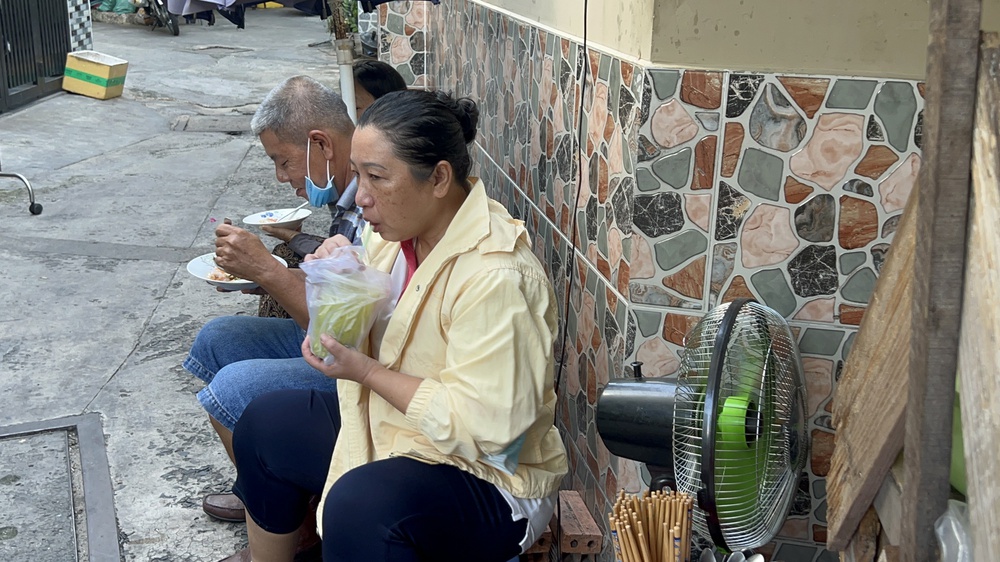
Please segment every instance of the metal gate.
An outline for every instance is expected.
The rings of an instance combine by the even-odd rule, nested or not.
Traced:
[[[70,50],[70,38],[67,0],[0,0],[0,113],[26,104],[60,89],[67,54]]]

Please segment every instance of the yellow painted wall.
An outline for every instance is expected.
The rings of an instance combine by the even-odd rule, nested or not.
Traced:
[[[982,20],[982,29],[986,31],[1000,32],[1000,0],[984,0]]]
[[[785,72],[807,74],[858,75],[918,79],[924,77],[928,31],[928,0],[589,0],[588,41],[599,48],[623,55],[630,59],[667,66],[714,69]],[[583,30],[582,0],[473,0],[575,39],[581,39]],[[1000,31],[1000,0],[984,0],[983,30]]]
[[[628,58],[651,61],[651,44],[654,4],[657,0],[589,0],[588,43],[624,55]],[[520,19],[535,23],[563,35],[576,39],[583,38],[583,0],[472,0],[479,3],[508,12]]]
[[[812,74],[862,75],[919,79],[925,75],[929,7],[927,0],[765,0],[729,0],[708,2],[696,0],[656,0],[652,35],[651,62],[696,68],[790,72]],[[983,29],[1000,30],[1000,0],[985,0]]]

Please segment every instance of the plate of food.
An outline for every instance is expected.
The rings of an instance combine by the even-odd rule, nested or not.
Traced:
[[[249,280],[243,279],[228,273],[215,263],[215,253],[208,253],[192,259],[187,265],[187,271],[192,275],[207,282],[212,285],[229,291],[248,290],[258,288],[257,284]],[[275,259],[287,267],[287,262],[280,257],[271,255]]]
[[[255,226],[271,226],[292,229],[294,230],[299,228],[304,220],[311,215],[312,211],[310,209],[302,208],[298,209],[292,208],[283,208],[264,211],[246,216],[242,220],[244,224]]]

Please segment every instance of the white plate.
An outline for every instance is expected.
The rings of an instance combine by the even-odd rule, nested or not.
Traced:
[[[296,228],[308,217],[312,214],[312,210],[305,208],[299,209],[280,222],[276,222],[277,219],[282,218],[291,213],[294,208],[285,208],[283,209],[275,209],[249,215],[243,218],[243,223],[248,225],[259,226],[272,226],[286,228]]]
[[[220,281],[209,279],[208,275],[217,267],[214,253],[208,253],[192,259],[187,265],[187,271],[192,275],[207,282],[212,285],[218,287],[231,291],[246,290],[257,288],[257,284],[251,281],[242,279],[231,281]],[[277,256],[271,255],[283,265],[287,266],[287,262],[283,259]]]

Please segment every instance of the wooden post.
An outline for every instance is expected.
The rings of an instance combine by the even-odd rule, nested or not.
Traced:
[[[917,237],[913,276],[910,368],[904,443],[905,475],[901,529],[902,561],[939,560],[933,524],[944,511],[948,500],[952,418],[961,313],[968,207],[969,203],[972,134],[981,8],[981,0],[932,0],[930,7],[930,38],[928,50],[927,92],[924,127],[924,161],[919,180],[920,197],[917,208]]]
[[[997,309],[1000,304],[1000,189],[997,182],[1000,177],[1000,49],[1000,35],[984,34],[980,59],[973,161],[973,204],[971,210],[966,273],[967,282],[963,306],[959,366],[969,506],[976,560],[1000,560],[1000,482],[1000,417],[996,414],[1000,399],[1000,313]]]

